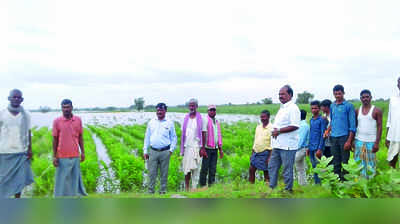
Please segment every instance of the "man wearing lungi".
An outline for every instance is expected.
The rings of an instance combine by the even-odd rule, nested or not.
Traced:
[[[54,194],[55,197],[87,196],[87,194],[84,187],[81,175],[80,166],[80,162],[85,161],[85,153],[84,149],[82,121],[79,117],[72,114],[73,106],[71,100],[66,99],[61,102],[63,116],[60,117],[54,120],[52,133],[53,137],[53,163],[56,168],[56,180]]]
[[[16,198],[20,198],[23,188],[33,183],[34,182],[31,167],[32,150],[31,145],[31,119],[29,114],[21,105],[24,99],[20,90],[15,89],[10,92],[8,99],[10,103],[7,109],[0,112],[0,198],[8,198],[12,196]]]
[[[364,90],[360,93],[360,97],[362,104],[360,108],[356,110],[357,126],[355,141],[355,154],[354,152],[355,161],[361,161],[361,165],[363,168],[361,171],[362,176],[368,179],[372,178],[376,172],[376,152],[378,152],[382,133],[382,110],[379,108],[371,105],[372,96],[370,90]]]
[[[270,157],[272,148],[271,145],[271,134],[273,129],[271,124],[269,123],[270,113],[268,110],[262,110],[260,117],[261,123],[256,128],[253,147],[252,154],[250,159],[249,178],[249,182],[253,184],[255,183],[255,176],[256,170],[262,170],[264,174],[264,180],[266,183],[269,181],[268,168],[268,161]]]

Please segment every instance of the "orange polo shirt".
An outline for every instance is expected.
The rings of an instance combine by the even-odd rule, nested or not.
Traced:
[[[66,158],[79,157],[80,153],[79,146],[79,137],[83,132],[82,123],[81,119],[77,116],[73,116],[70,120],[62,116],[54,120],[53,125],[52,135],[58,138],[57,158]]]

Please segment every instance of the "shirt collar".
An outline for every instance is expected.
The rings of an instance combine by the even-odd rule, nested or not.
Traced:
[[[70,120],[75,121],[75,119],[76,119],[74,115],[73,114],[71,119],[68,119],[63,116],[62,117],[63,120],[65,121],[69,121]]]
[[[345,99],[342,103],[338,104],[337,103],[335,100],[334,104],[337,105],[345,105],[347,102]]]
[[[293,104],[294,104],[292,100],[289,101],[284,104],[281,103],[281,107],[284,108],[286,108]]]
[[[155,118],[156,121],[163,122],[167,121],[166,117],[163,118],[165,119],[160,120],[157,118]]]

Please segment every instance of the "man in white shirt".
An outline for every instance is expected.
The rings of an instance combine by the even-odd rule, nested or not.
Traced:
[[[152,120],[148,123],[145,136],[143,152],[144,152],[144,159],[148,161],[148,167],[150,180],[149,183],[149,193],[154,194],[155,190],[155,185],[158,174],[158,169],[160,169],[160,194],[165,194],[167,190],[168,173],[170,158],[175,149],[177,142],[177,138],[173,121],[166,119],[167,106],[163,103],[159,103],[156,107],[157,111],[157,118]]]
[[[399,95],[391,97],[390,99],[388,116],[387,121],[387,130],[386,145],[388,148],[388,155],[387,160],[389,161],[389,165],[394,168],[395,168],[398,160],[398,155],[400,151],[400,97],[400,93]],[[400,91],[400,76],[397,81],[397,86]]]
[[[13,196],[19,198],[24,187],[33,183],[33,176],[30,163],[32,156],[30,123],[30,114],[20,105],[23,102],[22,91],[15,89],[10,92],[8,99],[10,102],[8,108],[0,112],[0,197],[5,198]]]
[[[298,106],[292,101],[293,95],[293,89],[288,85],[286,85],[279,90],[279,99],[282,104],[274,120],[271,144],[273,149],[268,168],[270,176],[270,186],[273,190],[277,186],[278,176],[281,165],[283,165],[283,174],[285,185],[285,190],[292,192],[293,182],[293,168],[295,160],[295,157],[299,142],[299,135],[298,130],[300,126],[300,119],[301,115]]]

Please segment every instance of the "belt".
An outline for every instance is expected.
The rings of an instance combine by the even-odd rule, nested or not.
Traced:
[[[170,145],[167,146],[160,149],[158,149],[151,147],[152,150],[157,151],[165,151],[170,149]]]

